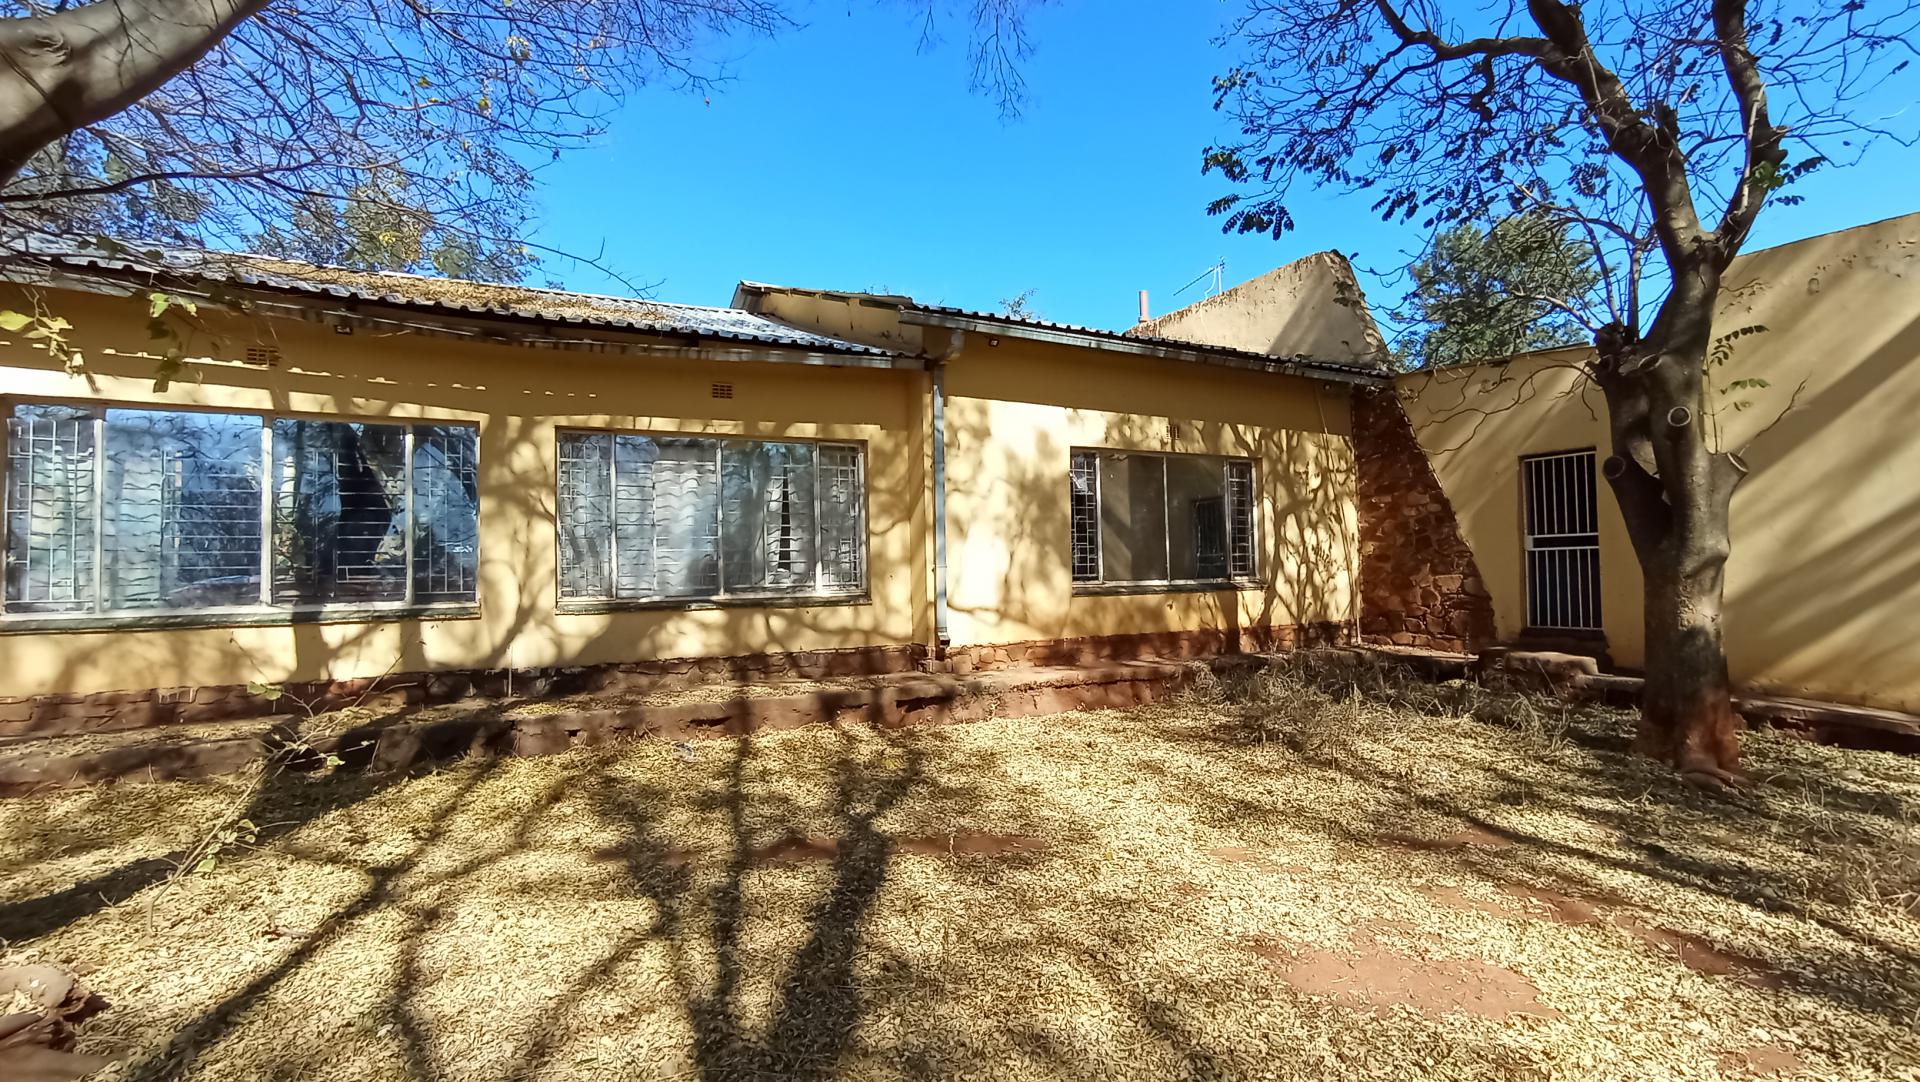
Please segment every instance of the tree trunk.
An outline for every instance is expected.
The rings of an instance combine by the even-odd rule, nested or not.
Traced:
[[[1724,558],[1690,559],[1666,546],[1643,562],[1644,586],[1645,679],[1636,751],[1668,763],[1691,780],[1711,785],[1731,783],[1738,773],[1738,720],[1732,708],[1730,681],[1722,634],[1722,593]],[[1722,522],[1720,536],[1725,536],[1726,500],[1716,500],[1717,506],[1700,509]]]
[[[1613,451],[1604,468],[1626,523],[1644,580],[1645,682],[1636,750],[1668,763],[1696,784],[1718,787],[1738,783],[1738,730],[1722,633],[1723,572],[1730,553],[1730,503],[1744,470],[1735,457],[1711,446],[1705,379],[1717,274],[1682,284],[1680,300],[1656,326],[1656,339],[1638,343],[1605,337],[1596,341],[1600,354],[1595,376],[1607,398]]]

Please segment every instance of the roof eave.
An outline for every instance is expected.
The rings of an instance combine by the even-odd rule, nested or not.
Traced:
[[[1156,358],[1296,376],[1302,378],[1361,386],[1380,386],[1388,382],[1390,375],[1351,369],[1328,362],[1321,364],[1304,364],[1293,360],[1216,352],[1202,348],[1190,349],[1116,335],[1111,337],[1025,323],[964,316],[908,308],[901,311],[901,322],[985,333]]]
[[[685,355],[691,353],[721,361],[751,361],[881,369],[919,368],[919,362],[895,352],[857,344],[847,349],[821,348],[820,344],[657,327],[632,321],[517,312],[493,307],[483,309],[388,297],[373,298],[341,286],[305,288],[241,277],[212,277],[174,269],[160,271],[97,265],[74,266],[64,260],[50,264],[16,262],[0,271],[0,279],[98,293],[122,293],[129,282],[148,283],[164,279],[172,289],[186,289],[182,282],[227,293],[243,292],[338,320],[389,323],[406,322],[381,313],[402,313],[414,320],[432,320],[444,327],[465,327],[481,333],[491,324],[524,329],[565,329],[569,332],[600,337],[612,344],[660,355]],[[14,270],[31,265],[38,274],[30,282]],[[631,336],[662,343],[621,341]]]

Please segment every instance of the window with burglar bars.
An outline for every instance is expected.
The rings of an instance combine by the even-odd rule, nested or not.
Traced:
[[[1589,450],[1522,458],[1521,475],[1524,497],[1528,627],[1545,630],[1599,630],[1601,626],[1599,551],[1597,524],[1595,452]]]
[[[844,444],[660,437],[606,432],[564,432],[558,439],[559,596],[564,600],[659,601],[776,595],[857,594],[866,586],[866,540],[861,449]]]
[[[1249,460],[1197,455],[1085,450],[1072,452],[1070,464],[1071,575],[1077,584],[1114,584],[1220,582],[1250,579],[1256,576],[1253,465]]]
[[[467,425],[360,423],[179,410],[20,404],[8,416],[5,497],[5,613],[133,616],[158,612],[335,605],[469,603],[477,599],[477,429]]]

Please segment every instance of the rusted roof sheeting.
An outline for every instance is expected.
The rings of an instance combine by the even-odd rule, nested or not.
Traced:
[[[635,298],[473,282],[400,273],[351,270],[254,255],[175,249],[86,250],[83,246],[60,246],[35,237],[26,254],[34,263],[71,272],[99,272],[119,278],[133,277],[159,284],[167,280],[214,283],[343,301],[369,303],[446,315],[484,317],[556,325],[784,347],[812,352],[883,358],[896,356],[892,351],[819,334],[739,309],[665,303]]]

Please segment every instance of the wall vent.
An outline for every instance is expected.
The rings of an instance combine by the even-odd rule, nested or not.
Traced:
[[[276,347],[256,345],[247,347],[245,354],[245,361],[250,364],[273,367],[279,365],[281,358],[281,353]]]
[[[716,399],[734,399],[734,385],[730,382],[713,382],[711,386],[711,398]]]

